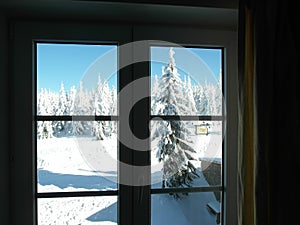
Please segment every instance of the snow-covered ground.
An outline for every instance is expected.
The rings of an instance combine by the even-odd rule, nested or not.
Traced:
[[[101,141],[96,140],[92,137],[65,137],[45,139],[37,141],[37,148],[38,192],[58,192],[81,191],[104,190],[117,190],[117,137],[113,136]],[[91,224],[108,225],[117,224],[117,196],[106,196],[104,197],[53,198],[47,199],[38,199],[38,217],[39,225],[56,225],[65,224],[76,225]],[[152,211],[152,225],[209,225],[216,224],[216,216],[211,213],[207,207],[207,203],[216,201],[214,194],[210,192],[205,192],[201,193],[190,193],[189,195],[178,200],[167,194],[153,194],[151,199]],[[222,156],[221,148],[222,144],[221,125],[211,126],[209,135],[198,135],[192,134],[191,139],[197,152],[197,159],[205,158],[221,160]],[[160,165],[156,163],[155,155],[153,150],[152,155],[152,179],[159,181],[161,176]],[[198,160],[197,164],[200,177],[195,181],[194,186],[209,186],[201,171],[201,162]],[[161,183],[154,183],[152,188],[160,188]]]

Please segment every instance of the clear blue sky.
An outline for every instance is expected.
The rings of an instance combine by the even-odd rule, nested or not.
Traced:
[[[194,48],[190,48],[174,47],[173,49],[175,53],[174,56],[176,66],[181,77],[182,80],[184,76],[190,75],[191,79],[194,84],[202,84],[206,82],[214,83],[219,81],[219,77],[222,66],[222,49]],[[157,73],[158,77],[162,75],[162,68],[168,61],[169,57],[169,53],[170,47],[151,47],[151,61],[153,62],[151,65],[151,74],[153,77]],[[162,60],[165,63],[161,63]]]
[[[50,89],[54,91],[58,91],[62,81],[67,92],[74,84],[77,88],[81,79],[85,86],[96,87],[98,74],[100,73],[103,80],[108,80],[109,84],[117,87],[117,75],[111,73],[117,70],[117,50],[116,46],[110,45],[94,45],[72,44],[49,44],[39,43],[37,46],[37,69],[38,81],[37,85],[38,90],[42,88]],[[221,65],[221,49],[189,48],[174,48],[175,53],[174,57],[179,71],[183,80],[183,76],[189,74],[195,83],[201,83],[205,81],[211,82],[215,82],[219,80],[219,76]],[[169,58],[169,47],[151,47],[151,75],[161,76],[162,66],[165,66]]]
[[[86,85],[86,79],[89,83],[93,82],[92,86],[95,86],[97,82],[97,78],[99,73],[103,76],[113,76],[113,74],[106,74],[117,70],[117,57],[114,50],[118,47],[111,45],[93,45],[71,44],[47,44],[39,43],[37,46],[37,89],[44,88],[56,91],[60,89],[61,82],[63,82],[67,92],[73,84],[74,86],[78,87],[80,80],[83,80],[84,85]],[[110,63],[107,64],[97,71],[96,68],[97,60],[105,55],[109,55],[108,52],[112,54],[108,58],[112,59]],[[117,87],[116,76],[110,78],[110,83]],[[91,81],[91,77],[95,78],[96,80]]]

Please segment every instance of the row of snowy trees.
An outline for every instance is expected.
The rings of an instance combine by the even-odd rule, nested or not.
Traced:
[[[221,89],[221,83],[216,84],[206,83],[202,85],[200,84],[196,85],[192,85],[190,76],[186,76],[188,77],[184,77],[184,81],[178,80],[173,82],[180,82],[180,86],[182,89],[187,100],[187,105],[182,107],[187,107],[190,111],[185,110],[181,110],[181,112],[176,113],[185,113],[181,115],[222,115],[222,103],[223,97]],[[156,75],[154,77],[152,90],[151,91],[152,96],[151,101],[151,113],[154,115],[167,115],[170,113],[161,111],[162,103],[160,99],[162,95],[162,91],[160,83],[165,81]],[[165,91],[171,92],[174,90],[170,89]],[[179,102],[174,104],[180,104]]]
[[[96,90],[89,91],[85,90],[81,81],[78,87],[72,86],[69,91],[66,91],[63,82],[58,93],[42,88],[38,94],[37,109],[38,115],[62,116],[69,115],[117,115],[117,90],[113,87],[109,87],[108,82],[102,82],[99,76]],[[189,76],[182,81],[179,76],[174,82],[178,82],[178,86],[184,94],[187,105],[183,105],[179,102],[174,102],[173,106],[181,107],[181,111],[173,111],[167,112],[163,104],[172,104],[167,102],[162,101],[161,96],[166,95],[162,92],[169,92],[170,96],[174,95],[174,90],[164,88],[165,78],[156,75],[152,86],[151,111],[152,115],[171,115],[171,112],[183,115],[221,115],[222,107],[222,94],[218,85],[214,85],[207,83],[203,85],[192,85],[191,80]],[[116,125],[112,122],[97,122],[77,121],[71,122],[55,121],[38,122],[38,138],[49,138],[54,136],[69,135],[94,134],[98,139],[102,139],[106,136],[110,136],[111,132],[116,132]]]
[[[40,115],[63,116],[88,115],[117,115],[117,91],[113,86],[111,89],[106,81],[102,82],[99,74],[96,90],[92,90],[88,91],[84,89],[82,81],[77,89],[73,86],[71,87],[69,92],[66,92],[62,82],[59,93],[48,90],[42,88],[38,94],[37,99],[37,114]],[[116,123],[111,121],[39,121],[37,125],[37,130],[38,138],[42,139],[46,138],[50,138],[54,136],[79,135],[94,135],[97,139],[101,140],[115,132],[116,134]]]

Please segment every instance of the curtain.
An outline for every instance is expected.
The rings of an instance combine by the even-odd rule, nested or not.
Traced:
[[[298,187],[300,167],[300,102],[298,98],[300,87],[299,79],[300,73],[300,18],[300,7],[299,1],[261,0],[240,0],[239,5],[239,105],[239,143],[238,182],[239,186],[238,217],[238,225],[282,225],[300,222],[298,218],[300,200],[298,192]]]
[[[238,197],[239,201],[238,206],[238,221],[240,225],[253,225],[254,223],[255,197],[254,199],[254,175],[256,170],[254,166],[255,162],[254,155],[255,134],[254,111],[255,104],[254,99],[254,58],[253,39],[252,12],[247,4],[241,4],[239,12],[239,56],[238,60],[239,68],[239,110],[239,143],[238,150],[239,148],[238,160],[238,181],[239,189]]]

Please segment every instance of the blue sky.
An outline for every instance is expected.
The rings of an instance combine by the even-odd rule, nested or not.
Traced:
[[[174,56],[176,66],[181,77],[181,79],[188,75],[191,77],[193,84],[202,84],[206,82],[214,83],[219,81],[220,70],[222,66],[221,64],[222,60],[221,59],[222,53],[221,49],[203,48],[190,48],[174,47],[173,49],[175,53]],[[153,62],[151,65],[151,75],[154,76],[155,74],[159,76],[158,77],[162,75],[162,67],[168,62],[169,56],[170,47],[151,47],[151,62]],[[165,63],[160,63],[163,61]]]
[[[112,45],[94,45],[72,44],[51,44],[39,43],[37,46],[37,89],[44,88],[55,91],[59,90],[62,81],[67,92],[73,84],[77,87],[81,79],[86,86],[96,87],[99,72],[103,80],[108,80],[109,84],[117,87],[117,75],[111,72],[117,70],[117,47]],[[194,83],[201,83],[206,81],[211,82],[215,82],[219,80],[219,76],[221,65],[221,49],[191,48],[174,48],[175,54],[174,56],[178,70],[182,78],[185,75],[189,74]],[[161,75],[162,67],[168,62],[169,54],[169,47],[151,47],[151,75]]]
[[[71,44],[49,44],[39,43],[37,46],[37,89],[44,88],[55,91],[59,90],[61,82],[63,82],[66,90],[69,90],[71,86],[78,86],[80,81],[86,77],[87,73],[97,79],[99,72],[102,76],[107,71],[116,71],[117,65],[117,57],[110,57],[113,59],[109,65],[105,65],[100,71],[94,71],[94,65],[100,57],[110,52],[115,52],[116,46],[110,45],[93,45]],[[116,83],[116,76],[111,79],[111,83]],[[91,69],[95,73],[91,74]]]

